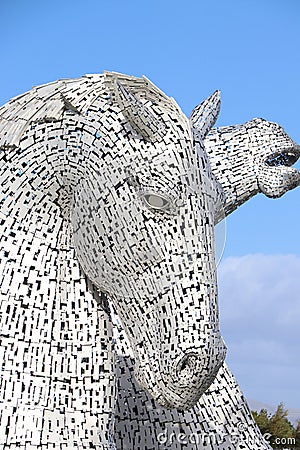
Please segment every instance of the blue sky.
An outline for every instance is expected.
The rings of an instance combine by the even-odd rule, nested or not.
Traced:
[[[175,98],[185,113],[189,114],[193,107],[218,88],[222,93],[222,107],[217,126],[229,125],[260,117],[280,123],[294,140],[300,143],[300,35],[299,31],[300,5],[299,0],[234,0],[136,1],[70,0],[45,2],[30,0],[2,0],[0,8],[1,87],[0,92],[0,103],[37,85],[61,78],[78,77],[86,73],[99,73],[106,69],[139,76],[144,74],[169,95]],[[268,403],[285,402],[287,406],[300,407],[299,377],[300,373],[299,351],[300,345],[299,331],[300,313],[299,285],[300,257],[299,220],[300,188],[277,200],[270,200],[260,194],[244,205],[227,219],[227,238],[223,260],[219,267],[221,316],[223,332],[229,348],[228,360],[246,395]]]

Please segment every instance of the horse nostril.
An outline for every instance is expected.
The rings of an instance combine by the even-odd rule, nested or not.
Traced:
[[[183,379],[187,379],[193,377],[198,371],[199,360],[199,356],[198,356],[194,354],[190,354],[185,356],[178,362],[176,371],[177,373],[178,378]]]

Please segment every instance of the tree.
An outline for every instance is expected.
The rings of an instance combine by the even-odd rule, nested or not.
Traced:
[[[271,435],[269,442],[274,449],[285,449],[290,448],[293,450],[300,450],[300,419],[296,428],[294,428],[287,418],[288,412],[285,408],[283,403],[280,403],[277,408],[276,412],[271,416],[266,409],[262,409],[259,413],[252,410],[252,415],[262,434],[267,434]]]
[[[269,424],[270,418],[267,410],[265,409],[261,409],[261,410],[258,414],[256,411],[252,411],[252,414],[256,423],[258,426],[262,434],[269,433]]]
[[[295,433],[295,439],[296,441],[295,446],[295,450],[300,450],[300,420],[299,418]]]
[[[284,407],[284,403],[280,403],[278,406],[276,411],[269,421],[269,431],[272,436],[272,442],[274,448],[287,448],[287,444],[289,438],[295,438],[295,430],[291,423],[287,420],[288,412]]]

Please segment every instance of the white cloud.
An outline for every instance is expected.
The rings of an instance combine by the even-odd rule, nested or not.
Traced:
[[[293,255],[274,255],[254,254],[240,257],[230,257],[222,261],[218,269],[221,330],[228,347],[228,361],[242,387],[251,398],[272,403],[283,401],[289,406],[300,406],[299,382],[300,370],[300,300],[299,296],[300,274],[300,257]]]

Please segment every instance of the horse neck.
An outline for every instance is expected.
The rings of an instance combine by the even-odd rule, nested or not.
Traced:
[[[7,438],[12,442],[27,442],[31,449],[41,448],[36,443],[47,445],[49,441],[73,446],[81,440],[82,423],[86,423],[87,431],[95,443],[105,442],[110,439],[111,421],[115,393],[114,380],[114,346],[109,314],[101,307],[101,298],[95,287],[81,270],[72,243],[72,234],[66,208],[59,207],[59,198],[67,194],[58,183],[55,173],[50,173],[49,164],[34,165],[34,155],[24,159],[16,152],[7,157],[2,159],[3,164],[0,174],[0,183],[3,188],[0,227],[0,245],[2,254],[0,261],[0,294],[1,362],[3,369],[1,376],[5,381],[0,392],[0,407],[11,414],[12,426]],[[102,400],[106,395],[110,401]],[[60,427],[65,431],[60,435]]]
[[[35,148],[34,151],[7,150],[2,152],[2,165],[0,175],[0,184],[2,188],[2,202],[0,215],[2,256],[1,260],[2,278],[1,295],[7,304],[15,304],[22,318],[22,308],[29,309],[38,322],[38,314],[46,320],[44,332],[41,327],[39,331],[43,335],[36,338],[46,342],[60,341],[64,340],[85,343],[91,342],[91,333],[95,339],[101,337],[104,325],[109,328],[109,319],[106,312],[102,309],[100,296],[96,289],[83,273],[78,262],[72,242],[72,232],[68,216],[70,197],[70,182],[63,186],[52,169],[58,159],[52,154],[53,161],[49,160],[49,153]],[[57,171],[61,173],[63,169],[59,165]],[[16,332],[9,327],[9,334]]]

